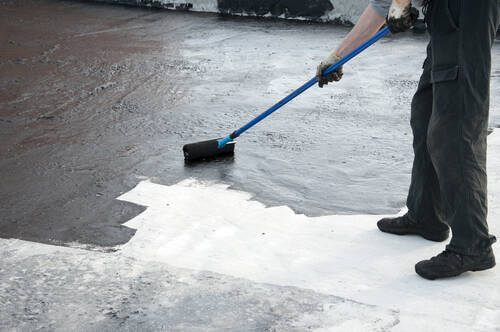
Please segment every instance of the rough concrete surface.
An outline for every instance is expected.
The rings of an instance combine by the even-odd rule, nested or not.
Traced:
[[[320,61],[349,30],[344,27],[263,19],[221,17],[214,14],[175,12],[72,1],[0,0],[0,293],[0,331],[113,331],[117,330],[172,331],[409,331],[413,325],[423,330],[498,331],[500,313],[498,269],[466,275],[451,282],[430,283],[415,276],[412,264],[439,252],[443,244],[429,244],[414,237],[397,239],[376,231],[375,222],[381,215],[398,213],[404,205],[412,159],[409,107],[425,52],[426,36],[409,33],[385,38],[344,67],[344,80],[321,89],[314,87],[238,139],[235,157],[185,166],[181,149],[183,144],[227,135],[309,79]],[[490,221],[492,232],[498,235],[500,147],[498,133],[494,133],[489,157]],[[493,47],[490,126],[500,126],[500,45]],[[183,195],[187,182],[194,189]]]
[[[338,327],[337,331],[342,331],[341,326],[371,326],[381,331],[398,323],[398,311],[369,305],[332,295],[324,294],[301,288],[260,283],[211,272],[181,269],[160,263],[141,261],[118,254],[108,254],[71,249],[2,241],[0,276],[4,279],[0,286],[0,331],[7,331],[231,331],[298,331],[316,330],[324,326]],[[50,256],[50,265],[46,262]]]

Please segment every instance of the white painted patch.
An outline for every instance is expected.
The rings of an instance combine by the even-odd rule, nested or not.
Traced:
[[[414,264],[418,261],[436,255],[444,249],[444,244],[429,242],[417,237],[399,237],[378,232],[375,222],[382,216],[329,216],[314,218],[298,215],[287,207],[267,207],[253,200],[249,194],[229,189],[227,185],[186,180],[170,187],[143,181],[120,199],[149,207],[146,211],[124,225],[138,229],[135,237],[122,248],[122,254],[139,259],[164,262],[179,267],[212,271],[259,282],[300,287],[401,311],[401,322],[394,330],[407,331],[445,329],[467,331],[471,329],[486,330],[500,325],[500,269],[467,274],[455,279],[431,282],[420,278],[414,272]],[[490,225],[492,233],[499,233],[500,199],[500,133],[496,132],[489,137],[490,209]]]

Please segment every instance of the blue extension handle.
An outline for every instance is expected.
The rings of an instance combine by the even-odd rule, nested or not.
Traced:
[[[261,114],[251,121],[231,134],[218,140],[218,148],[221,149],[228,143],[236,138],[272,113],[280,108],[306,90],[317,83],[317,78],[314,77],[299,88]],[[324,71],[322,75],[326,75],[335,70],[350,60],[370,46],[387,34],[389,33],[389,28],[385,27],[369,39],[335,63],[333,64]]]

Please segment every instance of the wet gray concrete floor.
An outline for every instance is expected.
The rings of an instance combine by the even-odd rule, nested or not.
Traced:
[[[5,278],[0,285],[0,331],[7,331],[202,331],[278,331],[297,332],[318,330],[353,324],[372,331],[388,331],[399,322],[400,311],[362,303],[338,296],[320,293],[307,289],[253,282],[249,280],[211,272],[182,269],[155,262],[145,262],[121,256],[117,253],[104,253],[38,245],[29,244],[29,248],[24,249],[22,244],[5,242],[0,253],[0,276]],[[46,262],[50,256],[50,265]]]
[[[129,190],[145,177],[166,185],[191,177],[224,182],[255,195],[255,199],[270,205],[288,205],[297,212],[309,215],[394,213],[404,206],[412,158],[409,107],[424,56],[427,36],[409,33],[386,38],[346,66],[344,80],[323,89],[313,88],[240,138],[234,158],[193,165],[183,165],[182,144],[228,135],[310,78],[320,60],[348,32],[348,28],[326,25],[258,19],[231,18],[210,14],[175,12],[67,1],[0,1],[0,215],[0,236],[56,244],[72,242],[103,246],[112,246],[127,242],[135,231],[120,225],[140,213],[144,208],[115,200],[120,194]],[[496,43],[493,53],[491,127],[500,125],[500,46]]]

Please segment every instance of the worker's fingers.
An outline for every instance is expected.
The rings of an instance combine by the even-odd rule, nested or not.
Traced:
[[[323,77],[324,81],[328,83],[328,82],[332,82],[333,78],[332,80],[332,73],[328,73],[327,75],[323,75]]]
[[[336,82],[340,81],[343,75],[343,74],[344,73],[340,72],[337,71],[332,73],[332,77],[333,81],[338,81]]]
[[[322,74],[323,64],[324,63],[321,63],[317,66],[316,75],[320,75]]]
[[[317,67],[316,76],[316,77],[318,81],[318,85],[321,89],[324,85],[326,85],[330,82],[336,81],[340,81],[343,75],[343,68],[342,66],[336,69],[336,70],[325,75],[323,75],[324,70],[329,66],[322,63]]]
[[[393,0],[393,1],[389,9],[389,12],[387,16],[386,21],[390,31],[393,33],[403,32],[407,30],[413,26],[416,22],[418,18],[419,14],[418,10],[416,8],[412,7],[411,2],[409,2],[402,4],[397,0]]]
[[[340,81],[343,75],[343,66],[339,67],[336,71],[334,71],[332,76],[334,81]]]
[[[339,81],[341,77],[342,79],[343,73],[343,66],[340,66],[337,70],[336,72],[338,73],[339,79]]]
[[[327,79],[325,77],[321,77],[321,79],[317,82],[319,83],[319,87],[321,88],[324,86],[322,85],[327,85],[328,83]]]
[[[336,53],[332,52],[324,59],[323,59],[317,68],[316,75],[319,87],[321,87],[328,84],[328,82],[338,81],[342,78],[343,72],[342,66],[329,73],[325,75],[323,74],[325,70],[341,59]]]
[[[327,83],[323,77],[320,77],[318,80],[318,85],[321,89],[325,83]]]
[[[320,82],[322,81],[322,70],[323,72],[322,67],[324,67],[320,64],[321,65],[318,65],[316,73],[316,77],[319,83]],[[321,88],[321,85],[320,86]]]
[[[326,75],[323,75],[322,79],[323,83],[324,84],[329,82],[340,81],[343,75],[343,73],[342,68],[338,68],[338,69]]]

